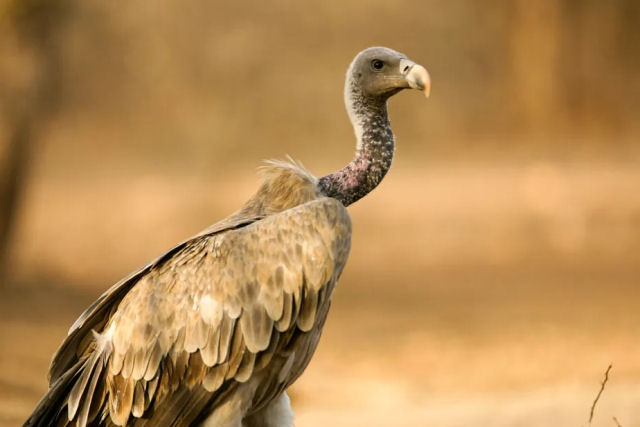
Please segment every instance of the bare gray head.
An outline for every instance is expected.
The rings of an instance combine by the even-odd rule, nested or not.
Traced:
[[[388,118],[386,104],[389,97],[406,88],[420,89],[428,98],[430,90],[430,78],[425,68],[408,59],[404,54],[385,47],[372,47],[364,50],[355,57],[347,71],[345,86],[345,105],[355,132],[357,141],[356,155],[353,161],[339,171],[321,178],[319,182],[320,191],[325,195],[336,198],[346,205],[353,203],[365,195],[378,185],[390,167],[394,149],[394,138]]]
[[[386,99],[403,89],[412,88],[423,90],[428,98],[430,87],[430,78],[424,67],[416,64],[401,53],[385,47],[371,47],[364,50],[357,55],[348,68],[345,87],[350,89],[356,87],[363,96]]]

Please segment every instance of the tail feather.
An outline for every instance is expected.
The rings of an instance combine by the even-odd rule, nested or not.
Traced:
[[[66,417],[66,413],[67,398],[82,368],[84,361],[79,361],[69,369],[52,384],[46,395],[42,398],[29,418],[22,427],[45,427],[57,424],[56,420],[59,420],[62,416]]]
[[[102,376],[103,370],[110,355],[113,347],[111,342],[110,329],[103,334],[99,334],[93,331],[93,349],[86,361],[79,378],[76,382],[69,394],[68,403],[68,418],[73,420],[78,413],[78,425],[82,426],[86,425],[89,412],[97,383]]]
[[[103,380],[104,368],[112,350],[111,338],[94,332],[94,341],[91,345],[92,349],[88,356],[81,359],[54,382],[47,393],[41,400],[24,426],[48,426],[57,424],[62,425],[73,424],[79,427],[84,427],[93,420],[104,403],[104,393],[100,388],[96,394],[97,385]]]
[[[82,392],[77,398],[76,408],[81,407],[80,411],[78,412],[77,425],[80,426],[86,426],[88,421],[93,421],[89,418],[91,406],[102,405],[102,401],[95,402],[96,398],[100,398],[102,396],[96,396],[95,393],[96,387],[99,381],[103,381],[102,372],[105,365],[105,358],[103,353],[95,356],[94,366],[87,370],[83,375],[91,378],[88,388]],[[69,414],[69,418],[73,417],[70,405]],[[69,400],[69,404],[71,405],[72,400],[70,393]],[[105,400],[103,396],[101,400]]]

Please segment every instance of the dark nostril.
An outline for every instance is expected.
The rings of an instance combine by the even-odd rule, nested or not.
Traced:
[[[403,72],[404,73],[406,73],[409,69],[410,68],[408,65],[404,67]]]

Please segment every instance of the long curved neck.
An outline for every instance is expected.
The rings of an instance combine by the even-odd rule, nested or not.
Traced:
[[[318,187],[324,195],[338,199],[347,206],[363,197],[375,188],[381,181],[391,166],[394,150],[394,139],[387,113],[387,97],[372,98],[364,96],[361,90],[350,78],[345,86],[345,104],[356,135],[357,145],[355,157],[350,163],[340,170],[319,179]]]

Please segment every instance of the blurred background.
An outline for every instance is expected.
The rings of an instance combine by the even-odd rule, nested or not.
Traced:
[[[21,425],[45,390],[48,362],[75,317],[112,283],[179,241],[236,210],[258,186],[256,167],[266,158],[293,156],[318,176],[340,168],[352,158],[355,141],[342,102],[345,69],[357,51],[375,44],[399,49],[431,72],[433,96],[427,101],[417,93],[403,93],[391,100],[390,112],[398,147],[392,170],[378,189],[350,209],[355,229],[350,260],[336,292],[321,344],[310,366],[291,392],[298,427],[334,425],[514,426],[587,425],[590,407],[608,363],[613,363],[609,381],[596,409],[593,425],[640,426],[640,3],[634,0],[442,1],[397,0],[300,2],[296,1],[112,0],[0,0],[0,426]]]

